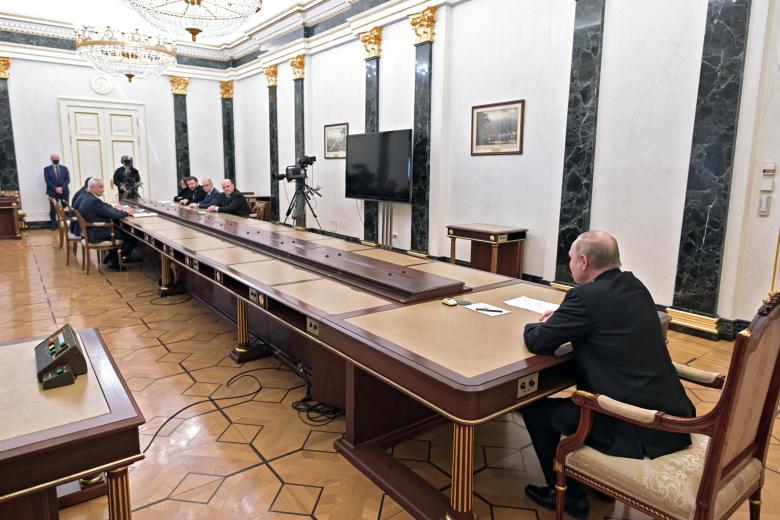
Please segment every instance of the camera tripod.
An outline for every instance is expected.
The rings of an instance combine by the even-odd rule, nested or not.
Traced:
[[[305,179],[296,179],[295,193],[287,209],[285,218],[283,223],[285,223],[292,213],[294,227],[305,227],[306,217],[305,207],[308,206],[320,230],[323,230],[318,217],[311,204],[311,200],[313,196],[322,196],[319,192],[319,187],[315,189],[305,183]]]

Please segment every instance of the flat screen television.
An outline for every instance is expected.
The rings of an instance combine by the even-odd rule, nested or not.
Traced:
[[[345,197],[349,198],[404,203],[411,203],[412,162],[412,129],[373,133],[349,135],[347,141]]]

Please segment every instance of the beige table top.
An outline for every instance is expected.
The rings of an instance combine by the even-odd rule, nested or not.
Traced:
[[[87,363],[88,373],[77,377],[74,384],[44,391],[42,385],[37,382],[34,346],[39,344],[39,340],[0,347],[0,366],[4,366],[3,390],[0,394],[0,441],[108,414],[110,411],[91,363]],[[89,360],[88,353],[84,352]]]
[[[513,278],[475,269],[448,263],[440,262],[433,262],[426,264],[413,266],[409,268],[461,281],[469,288],[476,288],[497,283],[513,280]]]
[[[319,245],[330,247],[344,251],[355,251],[372,249],[374,247],[358,243],[352,242],[345,240],[332,238],[328,238],[324,240],[318,241],[316,245],[321,246]]]
[[[263,261],[272,259],[270,257],[241,247],[230,247],[223,249],[213,249],[200,252],[200,255],[207,258],[226,265],[231,265],[243,263]]]
[[[523,339],[524,324],[538,321],[539,315],[526,310],[506,305],[504,301],[523,296],[559,304],[563,300],[565,293],[554,289],[530,284],[522,283],[463,296],[475,303],[488,303],[512,312],[499,316],[487,316],[460,306],[452,307],[445,306],[438,300],[351,318],[346,321],[373,335],[383,338],[464,377],[472,378],[523,360],[533,355],[525,347]]]
[[[175,228],[156,229],[155,232],[162,237],[173,240],[192,238],[205,236],[203,232],[190,228],[182,226]]]
[[[176,243],[193,251],[197,252],[216,249],[223,249],[231,246],[233,244],[203,234],[202,236],[196,238],[192,238],[173,240]]]
[[[391,302],[357,290],[345,285],[326,279],[320,279],[276,287],[278,290],[303,302],[333,315],[381,306]]]
[[[384,261],[398,265],[405,266],[428,263],[430,260],[386,250],[382,249],[369,249],[371,250],[360,251],[356,251],[355,254]]]
[[[167,218],[155,217],[144,217],[142,218],[134,218],[131,222],[135,225],[148,230],[174,229],[179,228],[183,228],[184,226]]]
[[[247,276],[259,282],[270,286],[316,279],[321,278],[317,275],[309,272],[292,266],[277,260],[264,261],[248,263],[242,263],[231,266],[232,269]]]
[[[255,227],[263,230],[275,232],[290,230],[291,228],[283,225],[255,219],[243,219],[242,225],[243,224],[251,227]]]

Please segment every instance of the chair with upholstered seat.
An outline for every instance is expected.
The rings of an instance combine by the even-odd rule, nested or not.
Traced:
[[[72,213],[73,209],[67,209],[54,199],[49,198],[56,212],[60,237],[60,249],[64,241],[66,244],[66,265],[69,265],[69,259],[71,255],[71,248],[75,257],[77,253],[77,247],[81,237],[70,232],[70,226],[72,222],[77,222],[75,215],[68,215],[68,213]]]
[[[81,232],[82,260],[82,269],[89,275],[91,251],[93,250],[97,252],[98,270],[102,275],[103,252],[117,249],[118,260],[120,269],[123,270],[122,250],[123,241],[116,238],[114,228],[112,222],[106,222],[88,223],[78,210],[73,209],[74,214],[78,220]],[[110,240],[94,243],[89,240],[88,229],[104,228],[110,230]]]
[[[49,197],[50,206],[54,209],[56,218],[56,222],[58,234],[59,242],[59,248],[62,249],[65,241],[63,232],[65,224],[61,217],[61,211],[62,207],[60,201],[54,198]]]
[[[757,520],[760,515],[760,495],[764,477],[764,469],[780,388],[780,295],[774,293],[762,306],[748,328],[739,334],[734,346],[728,377],[676,364],[680,379],[713,388],[723,389],[718,403],[709,413],[693,418],[674,417],[657,410],[649,410],[619,402],[606,396],[576,390],[571,399],[582,408],[578,430],[559,444],[554,465],[556,476],[557,519],[562,520],[567,477],[573,478],[656,518],[671,520],[719,520],[727,518],[746,500],[750,499],[750,519]],[[594,412],[611,416],[646,428],[692,434],[692,445],[684,450],[653,459],[640,460],[610,456],[584,445],[592,425]]]

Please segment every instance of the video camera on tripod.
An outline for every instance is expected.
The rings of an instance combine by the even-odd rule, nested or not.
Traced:
[[[275,175],[276,180],[280,181],[285,179],[289,182],[295,181],[295,192],[286,213],[284,224],[292,213],[293,225],[297,227],[305,227],[306,210],[306,206],[308,206],[320,229],[322,229],[317,216],[310,202],[313,196],[321,196],[319,185],[315,188],[306,184],[307,172],[307,168],[313,165],[317,158],[313,156],[303,156],[297,160],[295,165],[287,166],[284,173]]]
[[[313,163],[317,161],[315,156],[304,156],[299,159],[295,165],[287,166],[284,173],[275,175],[277,180],[283,180],[285,179],[289,182],[303,180],[308,176],[306,171],[308,167],[313,165]]]
[[[120,196],[120,200],[133,199],[140,198],[138,189],[144,184],[137,178],[137,173],[134,172],[132,156],[123,156],[120,161],[124,167],[124,171],[122,174],[121,182],[119,186]]]

